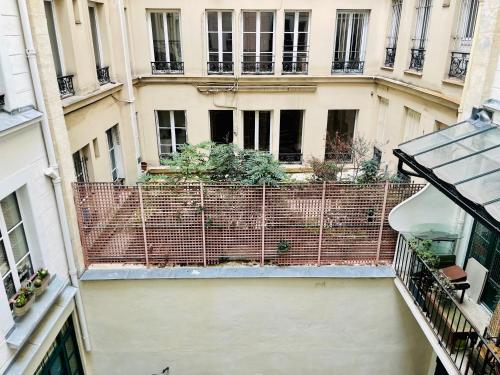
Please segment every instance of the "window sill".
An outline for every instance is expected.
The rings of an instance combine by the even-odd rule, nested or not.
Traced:
[[[24,316],[19,318],[15,318],[15,324],[13,329],[9,333],[6,338],[6,341],[9,347],[16,349],[21,348],[43,319],[48,311],[53,305],[58,297],[67,285],[67,281],[56,275],[52,279],[44,293],[36,299],[30,310]]]
[[[457,79],[449,78],[441,80],[443,83],[460,87],[464,88],[464,81]]]
[[[410,75],[421,78],[422,76],[422,72],[420,72],[412,70],[406,70],[405,69],[404,74]]]
[[[381,66],[380,69],[388,71],[392,71],[390,72],[394,71],[394,67],[385,66]]]

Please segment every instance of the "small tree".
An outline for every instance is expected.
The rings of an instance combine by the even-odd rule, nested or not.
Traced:
[[[317,158],[312,158],[309,162],[309,166],[313,169],[313,173],[312,180],[317,182],[330,181],[336,181],[339,173],[341,169],[334,161],[330,160],[325,160],[323,161]]]

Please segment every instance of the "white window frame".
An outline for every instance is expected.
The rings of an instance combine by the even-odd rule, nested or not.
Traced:
[[[150,43],[150,51],[151,61],[155,63],[153,38],[151,16],[153,13],[157,13],[162,14],[163,25],[164,29],[165,56],[165,62],[170,63],[170,57],[169,40],[167,20],[167,13],[174,13],[178,14],[179,20],[179,28],[180,50],[180,61],[174,61],[178,63],[182,63],[184,55],[183,47],[182,26],[181,28],[182,23],[181,14],[180,10],[166,9],[168,10],[148,10],[147,14],[148,28],[149,37]],[[174,68],[170,70],[175,71]]]
[[[292,71],[289,73],[297,73],[296,69],[298,50],[298,39],[299,33],[298,29],[299,21],[299,13],[308,13],[308,26],[306,32],[301,32],[307,34],[306,43],[306,64],[310,63],[309,62],[309,41],[310,37],[311,17],[311,10],[285,10],[283,14],[290,13],[294,13],[293,46],[292,57],[292,61],[295,65],[292,64]],[[285,63],[284,59],[285,53],[289,54],[289,51],[285,52],[284,49],[284,42],[283,43],[283,62]],[[283,41],[284,41],[284,37],[288,32],[283,31]],[[306,69],[305,73],[307,73],[308,69]],[[302,73],[304,72],[300,71],[297,72]]]
[[[123,169],[121,150],[118,124],[117,124],[106,130],[106,142],[108,151],[108,155],[110,163],[110,168],[112,180],[116,181],[123,177],[123,174],[122,167]],[[112,147],[109,142],[109,135],[107,134],[111,134]],[[115,162],[115,166],[113,166],[113,160],[111,156],[113,152]],[[116,173],[116,178],[113,177],[115,171]]]
[[[419,112],[412,109],[408,107],[405,107],[404,135],[403,140],[405,142],[416,138],[422,135],[421,132],[421,118],[422,114]],[[418,122],[416,120],[418,116]]]
[[[62,76],[66,76],[67,72],[64,60],[64,52],[59,29],[59,24],[58,19],[57,12],[54,0],[44,0],[44,2],[48,2],[51,3],[53,19],[57,46],[61,68]]]
[[[89,182],[89,179],[87,165],[87,159],[84,153],[82,148],[75,152],[72,156],[73,156],[77,153],[79,157],[80,167],[82,170],[83,182]],[[75,169],[75,174],[76,180],[78,183],[78,176],[76,168]],[[73,161],[74,163],[74,158]]]
[[[242,72],[249,74],[267,74],[272,75],[275,71],[275,58],[276,30],[276,10],[248,10],[246,9],[241,11],[241,36],[240,40],[241,44],[241,52]],[[272,45],[272,50],[270,54],[272,58],[270,63],[272,67],[272,70],[260,73],[260,69],[257,69],[259,67],[261,51],[260,50],[260,37],[261,13],[272,13],[273,15]],[[243,69],[244,58],[245,54],[249,56],[250,52],[244,52],[244,34],[249,33],[255,33],[253,32],[245,32],[244,27],[244,13],[256,13],[256,26],[255,30],[256,38],[255,59],[256,69],[254,71],[251,71]]]
[[[170,127],[171,139],[172,143],[171,146],[172,150],[171,154],[177,153],[177,144],[175,130],[178,129],[185,129],[186,135],[186,143],[188,143],[187,120],[186,110],[154,110],[155,116],[156,126],[158,149],[158,154],[160,158],[165,154],[161,152],[161,147],[162,145],[160,135],[160,128],[167,129],[167,128],[160,126],[160,120],[159,122],[158,112],[169,112]],[[175,119],[174,112],[176,111],[182,111],[184,115],[184,125],[183,127],[175,125]]]
[[[350,62],[356,62],[356,60],[352,60],[348,59],[350,54],[351,50],[350,42],[352,37],[352,28],[353,16],[357,14],[361,15],[364,19],[362,30],[361,41],[358,52],[359,52],[359,62],[365,62],[366,44],[368,27],[370,11],[365,9],[360,9],[358,10],[337,10],[335,21],[334,35],[333,56],[332,61],[335,62],[335,54],[340,51],[336,51],[336,47],[338,24],[340,15],[347,15],[348,17],[346,39],[345,47],[345,51],[343,51],[344,59],[344,64]]]
[[[388,32],[386,44],[386,48],[396,48],[398,38],[401,19],[402,9],[403,0],[392,0],[391,7],[391,19]]]
[[[9,230],[8,231],[2,207],[0,205],[0,238],[3,243],[9,267],[10,268],[6,275],[2,276],[2,286],[4,289],[4,279],[11,273],[16,291],[18,291],[26,282],[21,283],[17,267],[29,257],[33,271],[36,269],[32,252],[32,246],[30,246],[29,235],[26,227],[24,214],[19,197],[18,190],[7,195],[0,200],[0,202],[2,201],[12,194],[14,195],[20,215],[20,221]],[[26,254],[16,263],[10,240],[9,235],[21,225],[23,226],[23,232],[28,250]]]
[[[433,4],[433,0],[417,0],[415,18],[415,23],[414,30],[412,36],[412,49],[421,49],[425,50],[426,48],[428,34],[430,21],[431,17]]]
[[[212,74],[217,73],[225,73],[220,70],[213,71],[209,69],[210,57],[211,51],[210,53],[209,40],[208,17],[209,12],[217,13],[217,25],[218,47],[218,63],[223,63],[223,54],[224,54],[222,46],[223,40],[223,33],[229,33],[222,30],[222,13],[231,13],[231,55],[231,61],[233,65],[231,72],[228,72],[224,74],[233,74],[235,67],[234,55],[235,51],[234,29],[234,11],[230,9],[225,10],[213,9],[207,9],[205,12],[205,25],[207,62],[207,72]],[[228,52],[224,52],[227,54]]]
[[[471,48],[472,42],[474,36],[477,19],[477,16],[479,4],[479,0],[460,0],[459,14],[457,20],[456,28],[454,38],[454,44],[452,52],[469,53]],[[471,12],[474,17],[472,21],[472,27],[469,35],[469,29],[467,23],[471,16]]]
[[[245,127],[244,116],[244,112],[254,112],[254,145],[253,149],[256,151],[259,151],[259,144],[260,124],[260,120],[259,116],[260,112],[269,112],[270,116],[270,120],[269,141],[269,149],[265,151],[272,153],[272,143],[273,121],[273,110],[243,110],[242,113],[243,123],[243,127]],[[243,149],[244,147],[244,137],[243,139]],[[244,136],[244,128],[243,130],[243,138]]]
[[[93,8],[96,27],[97,41],[94,41],[92,36],[92,43],[96,42],[97,44],[98,49],[99,53],[100,66],[97,66],[97,61],[96,64],[97,68],[101,68],[105,66],[104,59],[103,47],[101,38],[101,32],[99,20],[99,16],[98,7],[96,3],[88,1],[88,6],[89,8]],[[92,22],[92,18],[89,10],[89,18],[91,24]],[[90,29],[91,33],[92,35],[92,31]]]

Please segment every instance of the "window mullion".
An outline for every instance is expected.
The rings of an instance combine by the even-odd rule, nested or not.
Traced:
[[[165,51],[165,55],[166,53],[165,60],[166,62],[170,62],[169,45],[168,27],[167,22],[167,15],[166,13],[162,13],[163,17],[164,29],[164,33]],[[169,67],[168,67],[169,69],[171,68]]]
[[[172,149],[172,153],[176,153],[176,148],[175,129],[175,123],[174,112],[172,109],[170,112],[169,110],[170,124],[171,139]]]

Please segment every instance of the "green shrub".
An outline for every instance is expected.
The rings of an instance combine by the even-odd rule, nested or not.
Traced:
[[[317,158],[313,158],[309,161],[309,165],[313,170],[312,180],[321,182],[326,181],[336,181],[338,174],[343,168],[339,166],[333,161],[329,160],[321,160]]]

